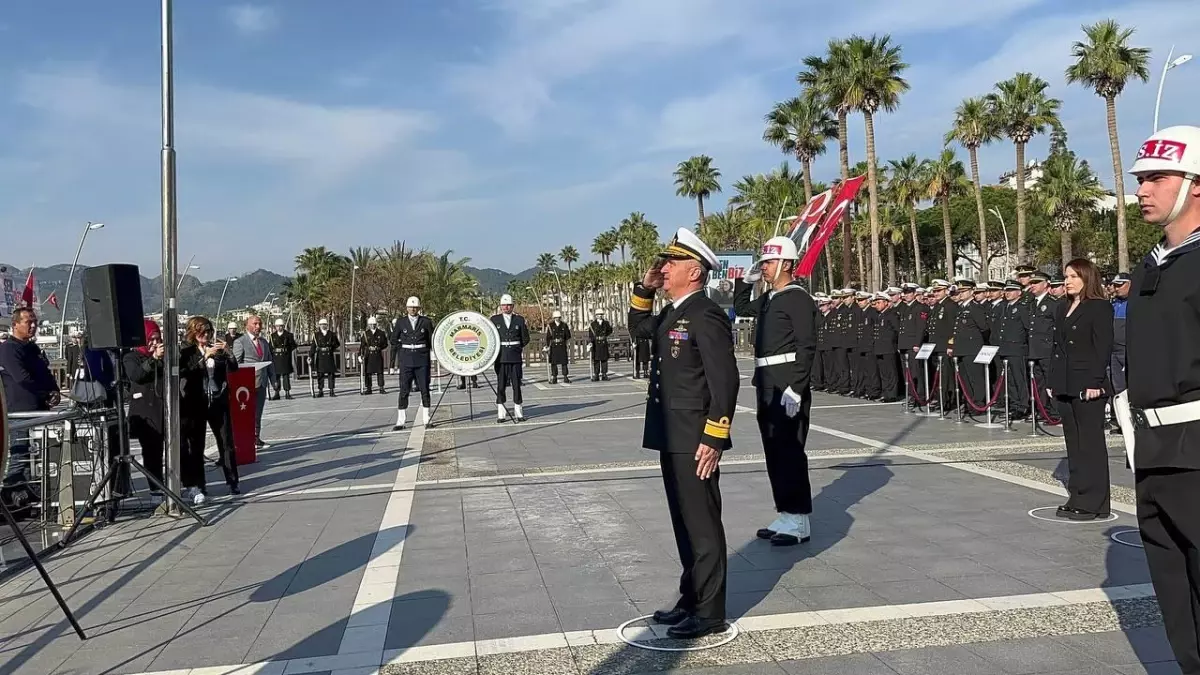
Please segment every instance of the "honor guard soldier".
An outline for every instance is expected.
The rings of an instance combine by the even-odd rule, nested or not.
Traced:
[[[875,362],[873,352],[874,343],[873,334],[873,327],[878,313],[872,305],[873,294],[864,291],[856,292],[856,303],[859,311],[857,315],[856,342],[857,371],[855,379],[854,395],[859,398],[868,399],[872,391],[878,387],[878,374],[875,368]]]
[[[397,421],[393,430],[402,430],[408,421],[406,417],[410,393],[415,386],[420,395],[421,399],[418,424],[429,425],[431,365],[430,353],[433,342],[434,327],[431,318],[420,314],[420,299],[412,295],[406,302],[406,316],[401,317],[393,329],[391,340],[394,349],[400,351],[400,385],[397,408]]]
[[[1162,228],[1163,238],[1133,271],[1126,322],[1127,391],[1134,424],[1135,447],[1133,455],[1139,524],[1150,574],[1162,614],[1165,631],[1183,674],[1200,673],[1200,607],[1200,575],[1196,574],[1200,545],[1200,431],[1200,316],[1195,309],[1200,306],[1200,126],[1176,126],[1159,130],[1142,145],[1131,170],[1139,182],[1137,193],[1143,219]]]
[[[840,373],[836,393],[843,395],[849,395],[853,392],[855,371],[854,356],[857,346],[856,332],[858,307],[855,298],[856,291],[851,288],[844,288],[842,292],[842,303],[837,309],[838,314],[836,358]]]
[[[495,366],[497,377],[497,423],[506,421],[506,389],[511,385],[513,391],[514,421],[519,422],[526,420],[523,414],[521,385],[523,358],[523,349],[530,343],[530,336],[524,317],[513,313],[514,302],[511,296],[505,293],[500,299],[500,313],[490,317],[500,336],[499,353]]]
[[[367,320],[368,329],[364,333],[360,341],[360,348],[363,352],[363,377],[365,389],[362,393],[369,395],[373,393],[372,380],[372,375],[376,376],[378,383],[380,394],[386,394],[384,382],[384,354],[389,345],[389,339],[385,331],[379,329],[376,317],[370,316]]]
[[[318,329],[313,338],[314,365],[317,375],[317,398],[323,397],[326,378],[328,378],[330,397],[336,397],[337,359],[337,353],[341,346],[338,336],[330,330],[328,321],[323,318],[318,321]]]
[[[232,345],[240,335],[238,331],[238,324],[234,321],[227,322],[227,331],[224,337],[224,340],[227,345]]]
[[[608,380],[608,363],[610,356],[609,339],[613,331],[611,323],[604,318],[604,310],[596,309],[594,318],[589,325],[588,334],[588,342],[592,366],[591,381]]]
[[[651,355],[651,341],[647,338],[632,337],[635,355],[635,370],[634,379],[648,378]]]
[[[888,295],[881,293],[874,298],[873,305],[877,313],[873,327],[873,347],[874,369],[877,374],[878,389],[874,391],[874,398],[885,403],[891,403],[898,400],[899,384],[897,369],[897,352],[898,338],[901,327],[898,311],[891,304],[891,299]]]
[[[292,333],[286,330],[284,319],[276,319],[274,323],[274,331],[270,337],[270,342],[273,363],[272,400],[280,400],[281,383],[285,399],[292,400],[291,392],[291,377],[294,371],[293,356],[297,348],[297,344]]]
[[[816,320],[816,338],[817,342],[813,365],[811,370],[810,387],[811,391],[824,391],[827,383],[827,369],[829,364],[828,343],[826,328],[826,318],[829,299],[825,293],[818,292],[812,296],[817,307]]]
[[[907,394],[913,405],[917,406],[917,397],[924,396],[925,368],[921,361],[915,358],[920,347],[926,340],[926,330],[930,314],[928,306],[917,299],[919,286],[912,283],[906,283],[901,285],[902,303],[896,308],[900,322],[900,331],[897,338],[897,350],[901,353],[907,381],[905,385]]]
[[[1058,301],[1052,293],[1050,280],[1043,274],[1032,275],[1027,291],[1032,295],[1029,305],[1030,317],[1028,358],[1032,365],[1032,375],[1036,383],[1038,395],[1043,401],[1047,411],[1054,411],[1054,399],[1046,395],[1048,383],[1047,376],[1053,354],[1053,342],[1055,311]],[[1031,400],[1031,411],[1034,404]]]
[[[962,377],[964,388],[968,396],[978,405],[985,405],[990,401],[991,393],[986,390],[982,365],[974,363],[975,358],[983,347],[987,345],[990,324],[988,312],[983,305],[974,301],[974,291],[976,284],[972,279],[959,278],[954,281],[958,292],[955,301],[959,303],[951,347],[947,354],[957,359],[958,370]],[[973,416],[975,411],[968,406],[967,414]]]
[[[704,293],[707,277],[719,265],[715,254],[691,230],[681,228],[640,283],[634,287],[628,321],[631,334],[652,339],[653,356],[642,447],[659,451],[665,492],[682,568],[679,589],[681,596],[673,609],[654,612],[655,622],[671,626],[668,636],[685,640],[726,630],[727,547],[722,523],[718,465],[723,451],[731,447],[730,430],[740,384],[733,346],[731,322],[725,312]],[[670,301],[657,315],[652,313],[654,293],[661,287]]]
[[[568,369],[569,351],[572,335],[570,328],[562,320],[561,310],[554,310],[552,314],[552,320],[546,330],[546,345],[551,372],[550,384],[556,384],[558,380],[558,371],[561,366],[564,383],[571,383]]]
[[[930,295],[932,302],[927,332],[929,341],[936,344],[930,357],[931,378],[936,373],[939,380],[942,401],[938,404],[947,406],[952,404],[956,384],[951,366],[947,361],[948,352],[953,346],[953,339],[959,306],[950,296],[951,285],[947,280],[935,279],[931,282]],[[931,396],[937,392],[931,392]]]
[[[1028,372],[1027,371],[1034,302],[1025,303],[1019,302],[1023,289],[1018,281],[1012,280],[1005,285],[1002,308],[994,322],[992,342],[998,347],[997,358],[1008,362],[1008,370],[1006,374],[1006,389],[1008,398],[1009,422],[1026,418],[1030,411]]]

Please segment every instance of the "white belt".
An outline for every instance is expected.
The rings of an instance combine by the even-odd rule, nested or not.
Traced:
[[[501,341],[499,344],[502,346],[518,346],[522,343],[519,341]]]
[[[796,355],[793,351],[792,353],[779,354],[755,359],[755,364],[756,368],[769,366],[796,361]]]
[[[1200,420],[1200,400],[1186,403],[1149,409],[1130,408],[1130,413],[1136,428],[1152,428],[1180,424]]]
[[[419,349],[426,348],[427,344],[403,344],[402,347],[406,349]]]

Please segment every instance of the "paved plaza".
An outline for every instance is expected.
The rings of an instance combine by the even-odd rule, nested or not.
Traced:
[[[773,548],[753,533],[774,518],[747,376],[720,478],[729,551],[729,610],[740,634],[723,646],[713,636],[696,645],[666,640],[662,629],[634,621],[623,635],[655,650],[622,644],[616,627],[674,602],[679,567],[654,453],[640,449],[646,383],[628,378],[631,364],[617,363],[612,381],[549,385],[543,372],[527,373],[524,424],[496,424],[491,390],[449,391],[430,426],[393,433],[395,393],[362,397],[346,388],[335,398],[270,402],[262,435],[273,444],[243,470],[242,496],[230,501],[216,469],[210,469],[209,527],[163,517],[131,516],[50,557],[46,565],[90,636],[80,643],[31,569],[0,582],[0,674],[296,675],[303,673],[630,675],[639,673],[873,675],[1179,673],[1171,661],[1141,548],[1113,540],[1136,542],[1132,487],[1118,436],[1110,440],[1115,521],[1071,524],[1034,510],[1061,504],[1062,442],[1055,434],[1031,436],[1027,423],[1007,432],[905,413],[903,407],[815,394],[809,446],[815,504],[812,541],[792,548]]]

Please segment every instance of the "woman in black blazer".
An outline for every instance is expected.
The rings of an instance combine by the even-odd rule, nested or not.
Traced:
[[[122,359],[125,374],[130,383],[131,398],[128,411],[128,428],[130,436],[138,440],[145,470],[161,483],[163,479],[164,435],[165,420],[163,390],[165,376],[162,359],[164,351],[160,328],[156,322],[146,319],[144,323],[147,345],[125,353]],[[159,488],[151,484],[151,494],[161,494]]]
[[[1058,304],[1055,316],[1053,355],[1048,381],[1051,396],[1059,402],[1069,467],[1068,500],[1057,512],[1058,517],[1082,521],[1108,517],[1110,513],[1110,491],[1108,453],[1104,432],[1105,402],[1111,391],[1107,371],[1113,343],[1113,310],[1103,291],[1098,270],[1090,260],[1080,258],[1071,261],[1064,269],[1066,301]]]
[[[214,340],[214,327],[205,317],[193,317],[186,323],[185,344],[180,354],[181,400],[180,408],[181,426],[181,482],[185,489],[185,498],[191,498],[196,506],[205,503],[207,495],[204,461],[206,427],[211,428],[217,444],[220,465],[231,494],[239,494],[237,463],[233,442],[231,415],[229,406],[228,373],[238,369],[236,361],[223,341]]]

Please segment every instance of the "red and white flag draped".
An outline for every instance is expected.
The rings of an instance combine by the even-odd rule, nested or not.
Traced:
[[[825,191],[813,197],[799,214],[788,234],[796,243],[802,257],[797,270],[797,276],[807,277],[811,274],[822,251],[852,202],[865,179],[866,175],[850,178],[836,188]]]
[[[33,273],[33,268],[31,267],[24,287],[21,294],[20,305],[33,310],[36,306],[35,283]]]

